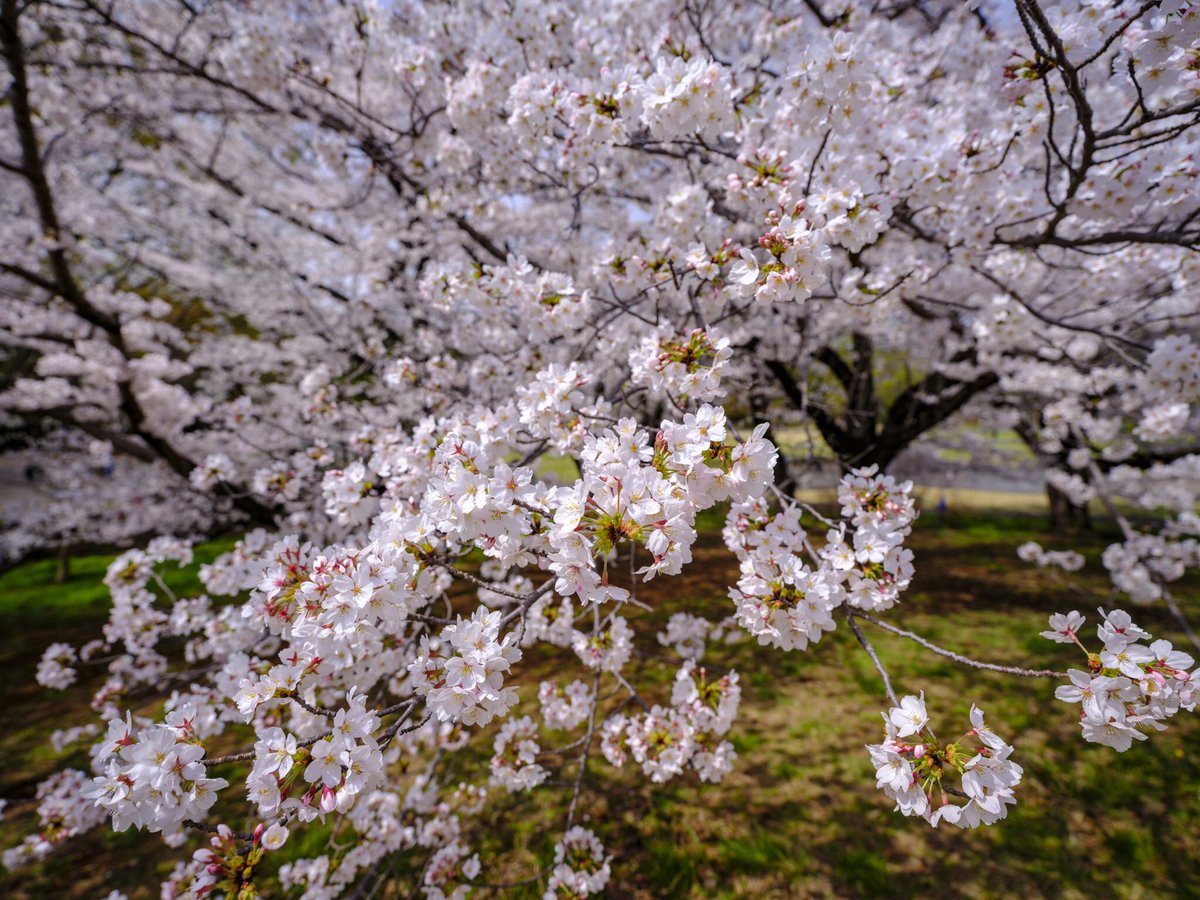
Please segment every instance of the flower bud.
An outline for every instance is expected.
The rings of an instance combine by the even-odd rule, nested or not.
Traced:
[[[323,787],[321,792],[320,805],[322,812],[329,813],[335,809],[337,804],[337,799],[336,792],[332,789],[328,787]]]

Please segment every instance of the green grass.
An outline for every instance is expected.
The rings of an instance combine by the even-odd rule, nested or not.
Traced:
[[[580,819],[595,828],[614,857],[610,897],[1200,897],[1200,759],[1193,751],[1200,736],[1195,716],[1182,713],[1161,733],[1123,754],[1081,742],[1071,708],[1053,699],[1054,683],[968,669],[865,624],[900,693],[925,691],[934,725],[953,729],[965,723],[973,701],[986,710],[990,724],[1013,743],[1026,774],[1007,822],[971,832],[936,830],[895,813],[875,785],[863,744],[881,739],[883,699],[879,675],[843,624],[804,654],[758,647],[752,640],[710,647],[709,664],[737,667],[744,687],[742,709],[731,736],[740,758],[722,785],[702,785],[691,776],[653,786],[632,763],[615,770],[593,751],[580,804]],[[1087,612],[1104,601],[1108,588],[1098,557],[1112,537],[1111,525],[1081,541],[1089,564],[1073,582],[1084,596],[1019,563],[1014,549],[1027,539],[1058,549],[1078,542],[1046,535],[1044,519],[1012,513],[1000,515],[953,506],[950,514],[921,516],[911,541],[917,556],[917,578],[902,603],[885,617],[944,646],[990,661],[1056,669],[1080,664],[1072,650],[1037,637],[1049,612],[1078,608]],[[0,796],[30,796],[35,781],[63,763],[44,742],[64,717],[88,715],[78,692],[62,695],[27,687],[42,647],[60,636],[77,642],[97,634],[105,599],[87,580],[103,575],[104,560],[76,560],[71,580],[61,588],[48,584],[53,566],[38,564],[0,578],[2,671],[13,690],[0,743],[7,764]],[[157,897],[157,881],[186,851],[168,851],[155,836],[117,835],[101,829],[64,848],[30,872],[0,877],[0,895],[15,897],[95,897],[121,886],[133,897]],[[467,823],[464,839],[480,852],[489,882],[517,882],[548,865],[576,772],[573,756],[552,771],[552,785],[529,796],[494,793],[484,815]],[[677,609],[720,618],[732,609],[724,593],[737,574],[711,519],[705,519],[693,566],[674,579],[657,579],[638,592],[654,609],[635,630],[649,636]],[[576,669],[571,657],[538,649],[518,666],[522,713],[536,710],[536,681]],[[447,783],[483,779],[493,729],[488,729],[442,773]],[[639,657],[626,673],[656,701],[669,698],[673,668]],[[0,846],[9,846],[30,829],[29,808],[20,806],[0,821]],[[1162,609],[1134,609],[1135,619],[1158,636],[1181,640]],[[287,852],[319,852],[326,833],[294,833]],[[414,889],[412,863],[401,863],[399,883],[375,896],[406,897]],[[1180,601],[1193,609],[1200,594],[1195,578],[1177,585]],[[496,895],[538,898],[545,884],[532,883]]]
[[[71,560],[69,577],[63,584],[53,584],[57,561],[50,559],[29,562],[0,576],[0,595],[3,599],[3,610],[5,625],[48,619],[57,620],[64,616],[96,616],[105,613],[109,603],[108,591],[101,582],[112,556],[84,556]]]
[[[576,461],[568,456],[557,454],[544,454],[537,462],[535,472],[537,478],[556,484],[569,484],[575,481],[579,476],[579,469]]]
[[[102,582],[109,564],[115,557],[110,554],[77,556],[70,559],[68,578],[61,584],[53,583],[58,564],[53,558],[28,562],[0,576],[0,614],[6,627],[42,623],[70,626],[70,619],[106,617],[110,605],[109,592]],[[219,555],[233,548],[236,538],[225,538],[198,545],[195,549],[193,563],[186,567],[167,566],[163,571],[163,581],[178,596],[193,595],[203,590],[198,575],[200,565],[211,562]]]

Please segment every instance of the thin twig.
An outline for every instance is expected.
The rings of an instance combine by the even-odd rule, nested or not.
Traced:
[[[584,740],[579,763],[579,767],[567,816],[566,829],[569,831],[573,823],[576,809],[582,786],[593,736],[595,731],[595,718],[599,697],[599,688],[600,674],[598,670],[594,676],[592,698],[589,713],[587,733]]]
[[[1053,670],[1037,670],[985,662],[973,659],[938,646],[920,636],[863,613],[857,613],[858,616],[885,630],[906,638],[938,654],[972,667],[1027,677],[1050,677],[1063,679],[1067,677],[1066,673]]]
[[[1106,481],[1094,458],[1089,455],[1088,471],[1097,494],[1109,514],[1117,523],[1127,544],[1133,543],[1138,534],[1126,517],[1118,510],[1106,487]],[[1153,569],[1147,568],[1154,582],[1160,587],[1168,609],[1195,648],[1200,652],[1200,640],[1175,600],[1158,574]],[[1073,429],[1077,438],[1086,446],[1082,435],[1079,430]]]
[[[1168,609],[1195,648],[1200,652],[1200,639],[1182,611],[1174,597],[1164,586],[1162,589],[1165,602]]]
[[[892,685],[888,674],[877,653],[858,626],[855,620],[855,614],[846,608],[847,621],[858,640],[873,662],[882,679],[888,697],[894,707],[898,707],[900,704]]]

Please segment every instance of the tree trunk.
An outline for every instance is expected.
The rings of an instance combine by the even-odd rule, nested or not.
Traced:
[[[60,546],[56,557],[57,563],[53,583],[57,585],[65,583],[68,579],[70,575],[70,551],[68,546],[64,544]]]
[[[1091,531],[1092,526],[1087,506],[1078,506],[1072,503],[1068,495],[1060,491],[1052,485],[1046,484],[1046,491],[1050,512],[1050,531],[1064,533],[1075,533]]]

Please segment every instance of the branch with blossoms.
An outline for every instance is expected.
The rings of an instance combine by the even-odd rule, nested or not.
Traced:
[[[1113,520],[1118,523],[1127,546],[1135,547],[1139,564],[1150,556],[1162,556],[1161,544],[1151,549],[1145,547],[1146,541],[1142,540],[1125,515],[1118,510],[1107,487],[1107,480],[1100,471],[1093,457],[1088,456],[1088,466],[1099,497]],[[1165,584],[1165,573],[1156,567],[1150,569],[1150,578],[1157,588],[1171,614],[1194,647],[1200,651],[1200,639],[1190,622]]]
[[[549,883],[602,888],[609,864],[594,834],[573,825],[586,788],[593,743],[612,767],[634,761],[655,784],[693,773],[702,781],[719,781],[737,764],[730,733],[742,698],[736,671],[711,676],[701,660],[714,627],[691,613],[675,613],[658,639],[681,658],[668,704],[660,702],[626,677],[638,620],[632,590],[613,583],[608,562],[645,553],[647,563],[632,572],[644,582],[680,573],[690,560],[698,510],[731,500],[723,535],[742,572],[731,592],[736,624],[763,644],[801,652],[822,639],[840,610],[880,673],[893,704],[886,741],[871,748],[882,787],[904,813],[968,828],[1003,818],[1022,773],[975,709],[967,735],[939,742],[919,700],[895,695],[884,664],[857,624],[859,618],[962,663],[1003,673],[1039,677],[1060,673],[983,663],[947,650],[875,616],[897,604],[913,573],[911,552],[902,546],[916,515],[907,484],[865,469],[846,475],[839,488],[840,511],[819,547],[801,525],[802,508],[781,494],[775,512],[767,505],[774,451],[758,429],[734,444],[721,409],[703,405],[679,422],[664,421],[653,437],[628,420],[581,441],[581,479],[556,489],[503,462],[508,446],[461,421],[428,454],[414,444],[404,451],[425,473],[420,499],[379,514],[375,541],[358,548],[328,548],[257,538],[258,556],[236,551],[203,573],[210,591],[254,584],[249,600],[222,615],[229,628],[192,643],[192,655],[225,657],[207,681],[169,699],[162,724],[117,712],[126,685],[107,682],[96,699],[108,709],[108,731],[94,755],[102,770],[80,794],[80,802],[109,812],[115,828],[134,826],[176,837],[184,827],[215,832],[212,852],[178,871],[175,883],[232,885],[250,897],[258,858],[283,846],[291,829],[344,816],[360,837],[332,871],[293,861],[280,870],[285,884],[349,885],[390,854],[427,852],[420,877],[431,897],[477,883],[482,864],[460,840],[464,820],[481,808],[487,788],[470,797],[438,785],[432,772],[496,721],[487,785],[508,793],[557,790],[549,760],[574,751],[574,777],[564,783],[566,829]],[[1160,641],[1145,652],[1128,641],[1142,634],[1112,613],[1086,699],[1104,694],[1106,723],[1085,722],[1084,737],[1093,741],[1194,705],[1188,659]],[[152,553],[130,552],[109,567],[115,609],[105,634],[114,671],[127,671],[134,681],[156,679],[162,670],[146,656],[160,639],[206,627],[194,600],[164,594],[171,614],[162,614],[145,585],[156,581],[156,564],[187,555],[182,545],[161,542]],[[542,722],[516,711],[519,696],[511,680],[527,649],[542,644],[572,651],[592,681],[543,681],[537,690]],[[258,826],[239,835],[210,817],[231,779],[211,776],[212,766],[250,763],[242,780]],[[444,598],[454,582],[472,586],[485,604],[444,624],[418,611]],[[217,756],[206,743],[238,720],[253,724],[258,738],[252,750]],[[523,414],[528,426],[566,444],[576,440],[559,422],[577,415],[572,407],[550,415],[529,404]],[[61,688],[70,682],[71,648],[54,647],[43,662],[40,679]],[[416,818],[399,846],[369,838],[399,814]],[[541,730],[569,732],[584,726],[583,736],[552,752],[541,749]],[[51,845],[27,844],[9,853],[10,863],[45,852]],[[387,787],[398,771],[410,772],[406,795]],[[482,552],[478,576],[453,561]],[[1074,616],[1056,631],[1078,643]],[[413,761],[430,757],[428,772],[413,779]],[[524,569],[552,573],[538,588]],[[1141,678],[1116,674],[1136,666]]]
[[[5,3],[0,18],[13,112],[0,122],[20,158],[4,160],[3,335],[22,373],[0,395],[3,410],[56,428],[29,450],[71,459],[63,500],[13,538],[36,543],[62,514],[81,534],[116,508],[144,510],[138,473],[162,470],[213,514],[169,501],[148,516],[163,534],[198,534],[235,505],[278,531],[254,530],[202,572],[203,595],[173,596],[158,570],[189,558],[189,542],[160,537],[117,558],[106,575],[113,605],[101,638],[81,648],[54,643],[38,665],[40,684],[65,690],[84,665],[106,669],[91,702],[100,718],[72,736],[93,743],[87,771],[65,770],[39,786],[38,833],[4,855],[5,865],[26,865],[100,822],[159,833],[176,847],[198,830],[209,844],[170,874],[162,893],[252,897],[293,833],[331,832],[323,849],[280,866],[281,888],[320,896],[369,892],[401,865],[433,899],[494,887],[473,844],[483,812],[531,792],[557,813],[537,874],[551,897],[600,893],[612,879],[603,821],[583,829],[599,772],[626,766],[652,782],[721,780],[734,768],[740,673],[708,662],[709,645],[732,634],[753,637],[764,654],[813,651],[844,620],[880,677],[889,703],[882,742],[868,747],[880,788],[905,814],[964,828],[1003,820],[1023,776],[1012,748],[973,705],[965,731],[935,733],[922,696],[900,692],[864,622],[963,665],[1022,678],[1060,673],[975,660],[888,621],[913,579],[911,485],[880,472],[903,448],[984,396],[1050,395],[1042,419],[1062,437],[1075,427],[1117,462],[1124,431],[1145,442],[1188,432],[1200,365],[1185,330],[1194,324],[1196,10],[1186,4],[1042,6],[1018,0],[1016,22],[912,3],[764,16],[755,4],[687,5],[648,20],[623,6],[391,4],[368,15],[340,4],[293,4],[266,14],[252,4]],[[1050,636],[1087,654],[1056,695],[1080,706],[1083,737],[1123,749],[1196,703],[1190,658],[1109,611],[1089,652],[1076,614],[1052,617]],[[773,485],[778,452],[766,434],[791,416],[820,430],[843,468],[836,515],[818,515]],[[1195,496],[1176,490],[1171,523],[1107,552],[1116,583],[1158,589],[1195,563]],[[720,623],[687,608],[653,619],[693,560],[704,512],[720,508],[738,574]],[[1073,471],[1050,476],[1066,491],[1086,494],[1089,464],[1059,443]],[[142,458],[106,491],[104,454]],[[552,454],[574,466],[559,485],[534,469]],[[748,395],[755,424],[742,434],[730,415]],[[880,395],[889,366],[904,375],[890,402]],[[544,663],[555,668],[534,690],[521,677]],[[1113,469],[1105,475],[1135,489],[1151,482]]]

